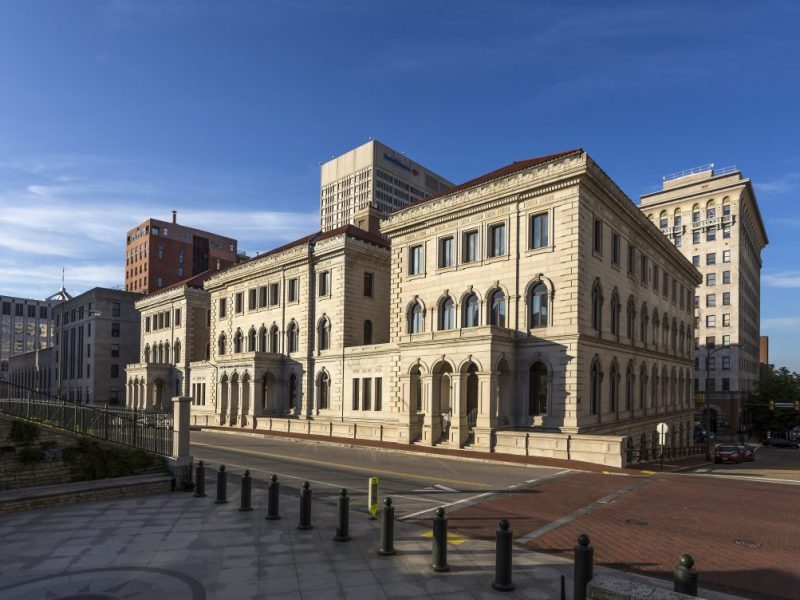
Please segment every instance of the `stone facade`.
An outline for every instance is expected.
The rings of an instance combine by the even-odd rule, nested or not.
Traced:
[[[692,300],[701,275],[581,149],[515,163],[397,211],[381,223],[381,235],[349,226],[315,234],[213,275],[204,284],[210,315],[208,360],[190,362],[193,423],[292,431],[577,459],[613,465],[625,463],[624,449],[656,447],[655,424],[669,423],[668,444],[687,446],[692,426],[691,370]]]
[[[640,209],[662,232],[701,272],[703,279],[694,300],[694,314],[696,325],[694,353],[695,363],[693,376],[698,402],[698,421],[706,425],[702,415],[707,398],[711,411],[711,429],[717,433],[728,434],[739,431],[745,396],[753,389],[759,378],[760,294],[761,253],[768,240],[751,182],[735,168],[717,169],[707,166],[666,178],[661,191],[642,196]]]

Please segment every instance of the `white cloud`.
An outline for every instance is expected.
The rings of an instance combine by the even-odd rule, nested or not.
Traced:
[[[800,331],[800,317],[773,317],[769,318],[761,318],[761,328],[765,331],[783,332],[790,331]]]
[[[761,279],[763,284],[768,287],[789,288],[800,288],[800,271],[785,271],[781,272],[763,274]]]
[[[784,194],[796,190],[800,185],[800,172],[788,172],[772,180],[755,183],[756,191],[777,194]]]

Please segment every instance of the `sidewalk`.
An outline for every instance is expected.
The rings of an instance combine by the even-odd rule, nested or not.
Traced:
[[[336,491],[314,490],[313,517],[314,531],[297,531],[298,488],[283,487],[281,495],[281,521],[265,521],[266,488],[264,482],[255,482],[253,512],[239,512],[238,488],[229,482],[229,504],[213,504],[215,488],[212,480],[207,481],[207,498],[194,498],[191,493],[175,493],[77,505],[20,513],[4,520],[0,526],[0,596],[7,600],[66,596],[72,594],[108,594],[120,598],[201,599],[208,598],[246,600],[252,598],[297,599],[301,598],[332,599],[428,598],[437,600],[513,598],[558,599],[561,575],[566,575],[567,597],[571,598],[572,561],[515,548],[513,579],[517,590],[502,594],[491,589],[494,572],[494,543],[455,537],[448,548],[451,572],[436,574],[430,571],[431,545],[429,529],[396,521],[395,526],[396,557],[378,557],[379,521],[369,521],[365,510],[351,506],[351,542],[334,543]],[[671,583],[637,576],[628,576],[670,590]],[[708,592],[703,597],[720,600],[732,597]],[[596,573],[614,572],[597,567]]]

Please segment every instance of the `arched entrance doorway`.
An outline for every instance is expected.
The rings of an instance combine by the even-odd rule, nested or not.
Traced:
[[[529,417],[542,417],[548,415],[549,377],[547,368],[542,362],[537,361],[530,367],[529,374]]]
[[[231,377],[229,387],[230,391],[229,406],[229,419],[228,424],[232,426],[238,424],[239,406],[239,387],[240,381],[238,373],[234,373]]]
[[[423,412],[422,381],[421,372],[419,366],[415,365],[410,369],[410,380],[409,391],[410,395],[409,402],[411,413]]]
[[[244,427],[244,426],[248,425],[247,420],[251,410],[250,386],[251,380],[249,373],[245,373],[242,377],[241,388],[241,412],[240,425]]]
[[[275,376],[270,372],[268,372],[263,375],[261,382],[261,405],[260,407],[263,414],[272,414],[279,411],[278,408],[277,399],[275,396]]]
[[[465,397],[467,424],[469,428],[474,427],[477,421],[478,405],[478,366],[471,362],[461,369],[464,377]]]

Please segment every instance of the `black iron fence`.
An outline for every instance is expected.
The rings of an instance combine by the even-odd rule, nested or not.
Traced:
[[[626,453],[627,465],[646,462],[656,462],[660,460],[661,456],[658,448],[654,449],[650,447],[641,445],[634,447],[628,447]],[[663,456],[664,460],[702,455],[705,451],[704,445],[692,445],[694,446],[679,447],[665,446],[663,449]]]
[[[61,400],[8,383],[9,393],[0,399],[0,413],[51,426],[111,442],[133,447],[157,454],[167,456],[172,455],[173,437],[173,420],[171,414],[159,412],[140,411],[119,407],[98,407]]]

